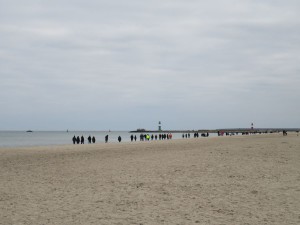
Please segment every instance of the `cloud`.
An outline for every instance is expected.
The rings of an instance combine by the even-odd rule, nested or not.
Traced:
[[[299,116],[300,108],[296,103],[299,98],[298,87],[300,83],[299,72],[299,29],[298,14],[300,3],[292,0],[284,1],[225,1],[217,0],[208,2],[175,0],[143,2],[139,1],[66,1],[27,1],[25,5],[14,2],[0,1],[0,33],[1,37],[0,50],[0,95],[1,117],[6,121],[4,129],[22,129],[34,123],[38,129],[64,129],[82,116],[89,115],[90,123],[79,122],[76,126],[82,129],[102,129],[101,124],[114,129],[132,129],[134,125],[139,124],[144,127],[151,127],[156,120],[163,120],[171,129],[186,129],[204,126],[208,128],[225,127],[243,127],[251,121],[257,120],[263,126],[300,126]],[[50,124],[41,120],[48,117],[60,122]],[[285,119],[278,119],[281,113],[287,115]],[[22,121],[15,122],[17,117],[24,117]],[[67,118],[68,124],[64,124],[64,118]],[[34,118],[41,118],[37,123]]]

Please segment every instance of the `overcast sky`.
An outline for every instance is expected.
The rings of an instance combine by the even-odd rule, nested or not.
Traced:
[[[212,0],[208,1],[192,0],[153,0],[149,1],[133,0],[39,0],[0,0],[0,130],[132,130],[138,128],[157,129],[158,121],[162,121],[162,129],[201,129],[250,127],[253,121],[255,127],[300,127],[300,0]]]

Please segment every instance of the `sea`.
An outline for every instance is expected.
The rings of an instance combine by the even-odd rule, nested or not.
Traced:
[[[128,131],[67,131],[35,131],[31,132],[21,131],[0,131],[0,147],[21,147],[40,146],[63,145],[69,144],[73,144],[72,139],[74,135],[79,137],[84,136],[86,145],[88,142],[87,140],[88,136],[95,137],[97,143],[104,143],[106,134],[109,137],[108,142],[118,142],[118,137],[121,136],[123,142],[131,142],[130,135],[137,135],[137,141],[139,141],[140,133],[131,133]],[[172,139],[182,139],[182,133],[172,133]],[[191,132],[191,138],[193,138],[193,134]],[[160,133],[153,133],[153,135],[158,134]],[[150,132],[150,137],[152,134]]]

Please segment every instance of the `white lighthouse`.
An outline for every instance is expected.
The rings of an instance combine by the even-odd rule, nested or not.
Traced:
[[[158,124],[158,131],[162,131],[161,126],[161,121],[159,121]]]

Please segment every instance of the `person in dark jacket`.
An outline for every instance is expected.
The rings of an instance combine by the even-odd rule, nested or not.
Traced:
[[[119,136],[118,139],[119,142],[121,142],[121,136]]]

